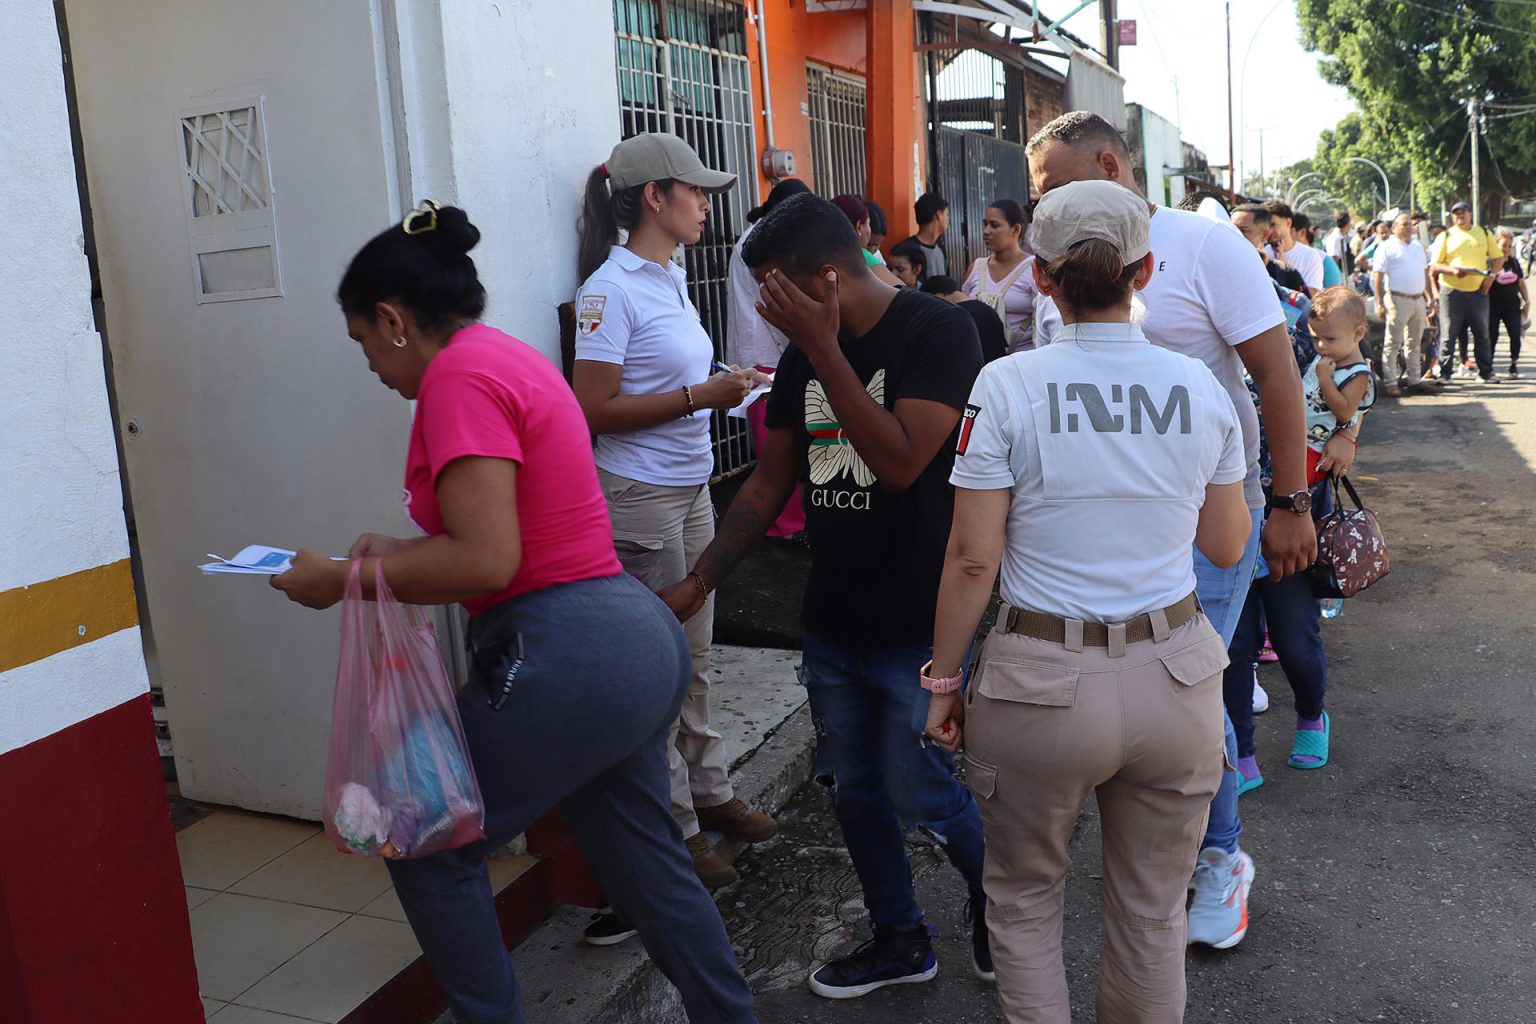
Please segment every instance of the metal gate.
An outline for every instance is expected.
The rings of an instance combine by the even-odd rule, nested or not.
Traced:
[[[963,280],[970,261],[983,255],[982,230],[986,207],[997,199],[1010,198],[1024,205],[1029,199],[1028,169],[1023,144],[1028,135],[1025,120],[1025,81],[1022,69],[978,49],[928,50],[926,82],[931,118],[930,126],[935,188],[950,203],[950,228],[944,239],[945,255],[955,278]]]
[[[937,130],[938,190],[950,202],[950,228],[944,239],[945,252],[953,276],[962,281],[969,268],[969,261],[986,254],[981,237],[986,207],[999,198],[1013,198],[1022,205],[1028,201],[1028,172],[1022,145],[967,131],[942,127]]]
[[[700,242],[683,250],[690,294],[720,358],[724,358],[728,295],[728,262],[734,244],[746,226],[745,213],[757,203],[756,153],[750,69],[746,46],[745,8],[739,3],[722,0],[615,0],[617,67],[623,134],[625,138],[647,131],[671,132],[685,138],[708,166],[738,175],[736,187],[713,198],[706,229]],[[716,479],[738,472],[752,465],[750,437],[744,421],[716,413],[711,427]]]
[[[828,198],[843,194],[865,195],[866,190],[866,84],[863,78],[837,72],[815,64],[807,64],[807,72],[812,171],[816,193]]]

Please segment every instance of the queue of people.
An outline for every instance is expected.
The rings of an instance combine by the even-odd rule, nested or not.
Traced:
[[[870,940],[811,971],[810,990],[833,1000],[933,979],[939,963],[906,857],[906,833],[917,827],[937,842],[964,886],[974,975],[993,983],[1009,1024],[1070,1022],[1061,937],[1068,839],[1090,792],[1103,820],[1105,929],[1097,1017],[1108,1024],[1173,1024],[1185,1012],[1184,947],[1232,948],[1246,937],[1256,864],[1242,846],[1238,795],[1253,790],[1253,665],[1261,623],[1298,666],[1314,654],[1318,604],[1305,589],[1327,477],[1350,468],[1376,385],[1361,351],[1365,306],[1348,287],[1324,287],[1289,210],[1246,206],[1220,217],[1154,206],[1137,190],[1125,139],[1104,119],[1078,110],[1051,121],[1026,146],[1036,208],[1000,197],[986,211],[983,255],[958,285],[942,263],[948,204],[930,193],[918,201],[919,233],[878,256],[885,214],[855,195],[825,201],[794,180],[775,186],[732,253],[728,365],[718,365],[672,253],[699,240],[712,196],[736,184],[670,134],[624,140],[590,176],[581,214],[575,362],[570,383],[533,348],[478,321],[486,303],[469,253],[480,236],[461,209],[426,204],[360,249],[337,291],[349,333],[382,383],[418,404],[405,471],[408,509],[423,537],[361,536],[348,557],[375,563],[401,602],[461,602],[469,613],[472,676],[457,700],[486,807],[486,841],[389,866],[409,919],[461,1023],[523,1021],[521,998],[486,885],[486,856],[556,805],[564,811],[611,906],[586,936],[600,946],[637,934],[697,1022],[752,1022],[752,999],[708,890],[736,879],[705,833],[763,842],[777,826],[732,792],[723,740],[709,725],[708,661],[715,591],[764,535],[802,536],[810,549],[802,673],[817,734],[815,776],[826,784],[869,914]],[[771,380],[772,390],[752,410],[757,466],[717,525],[709,496],[709,418]],[[1332,731],[1321,680],[1298,669],[1292,768],[1326,765]],[[273,586],[317,609],[339,601],[349,566],[304,550]],[[1275,271],[1300,274],[1301,315]]]

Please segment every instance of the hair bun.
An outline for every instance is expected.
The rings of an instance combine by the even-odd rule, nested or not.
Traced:
[[[464,256],[477,245],[481,237],[480,231],[469,220],[465,211],[458,207],[443,206],[436,213],[436,228],[419,236],[430,247],[441,256],[448,257]]]

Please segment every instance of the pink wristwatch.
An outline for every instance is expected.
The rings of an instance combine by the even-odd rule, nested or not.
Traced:
[[[936,694],[947,694],[955,692],[960,689],[963,678],[963,672],[958,672],[952,676],[941,678],[933,678],[928,674],[932,669],[932,659],[920,668],[920,684],[922,688]]]

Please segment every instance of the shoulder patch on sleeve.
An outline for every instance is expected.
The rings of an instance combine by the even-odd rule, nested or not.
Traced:
[[[599,295],[590,295],[582,297],[577,317],[577,325],[580,335],[590,335],[601,325],[607,300],[607,296]]]
[[[967,404],[964,409],[961,429],[956,448],[956,455],[965,456],[975,421],[981,411],[981,407],[973,404]]]

